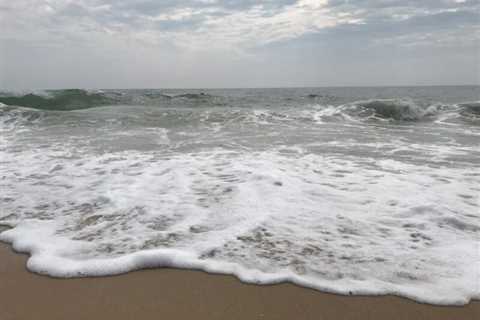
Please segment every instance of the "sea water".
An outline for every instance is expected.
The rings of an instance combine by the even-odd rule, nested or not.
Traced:
[[[112,275],[143,268],[166,267],[190,268],[235,275],[243,281],[261,284],[287,281],[324,291],[346,294],[394,294],[433,304],[464,304],[480,297],[480,87],[455,87],[247,89],[215,90],[70,90],[23,92],[1,92],[0,98],[0,240],[11,243],[15,250],[31,254],[26,267],[31,271],[56,277],[74,277]]]

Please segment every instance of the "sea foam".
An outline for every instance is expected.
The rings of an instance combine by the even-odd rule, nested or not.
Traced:
[[[441,169],[407,165],[389,160],[359,164],[351,161],[310,155],[292,158],[272,153],[244,154],[218,151],[214,153],[186,154],[168,159],[154,155],[122,153],[72,161],[50,161],[51,154],[22,153],[23,168],[1,172],[7,178],[1,222],[14,228],[0,233],[0,239],[12,243],[15,250],[31,253],[27,268],[33,271],[59,277],[92,276],[116,274],[142,268],[159,267],[195,268],[218,273],[231,273],[248,282],[265,283],[288,281],[331,292],[373,294],[393,293],[432,303],[445,304],[462,304],[478,296],[479,274],[477,198],[478,178],[463,170],[451,170],[447,174]]]

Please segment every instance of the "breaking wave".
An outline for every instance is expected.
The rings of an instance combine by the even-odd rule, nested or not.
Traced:
[[[0,94],[0,103],[11,106],[17,106],[43,110],[62,111],[67,111],[108,106],[150,106],[171,108],[186,107],[226,107],[230,109],[256,109],[255,115],[260,117],[259,121],[265,122],[265,115],[270,114],[276,120],[311,120],[319,122],[344,120],[369,121],[434,121],[439,119],[458,119],[477,122],[480,118],[480,101],[451,104],[436,103],[432,104],[418,103],[410,98],[400,99],[374,99],[355,101],[344,103],[335,103],[335,97],[328,95],[312,95],[294,98],[287,96],[278,101],[265,101],[262,97],[242,96],[238,97],[230,96],[215,95],[203,92],[182,92],[175,94],[170,94],[156,90],[124,90],[92,91],[77,89],[53,90],[20,95],[10,94]],[[3,108],[0,112],[4,114],[7,110]],[[263,112],[266,108],[273,111]],[[318,103],[317,99],[325,99]],[[311,105],[314,98],[315,104]]]
[[[88,108],[116,103],[114,99],[100,93],[90,92],[79,89],[69,89],[67,90],[62,90],[48,91],[40,94],[30,93],[18,96],[13,95],[0,97],[0,102],[4,104],[20,106],[48,110],[71,110]]]
[[[480,101],[475,101],[477,102],[473,102],[463,103],[459,104],[462,113],[467,115],[471,115],[475,116],[480,117]]]
[[[413,102],[408,100],[386,99],[380,100],[372,100],[354,103],[355,106],[359,107],[360,114],[383,119],[390,119],[402,121],[417,121],[435,115],[438,111],[434,106],[427,108],[423,108]]]
[[[172,101],[183,101],[183,103],[196,103],[215,104],[216,97],[212,95],[202,92],[198,93],[184,93],[176,95],[170,95],[153,91],[146,91],[142,90],[124,91],[91,91],[79,89],[67,89],[65,90],[51,90],[21,95],[10,94],[4,95],[0,95],[0,103],[8,105],[20,106],[45,110],[58,110],[65,111],[83,109],[112,105],[170,105]]]
[[[453,104],[450,105],[438,103],[429,105],[421,105],[406,99],[373,99],[371,100],[359,101],[339,106],[322,107],[317,115],[324,119],[327,118],[332,118],[357,121],[383,121],[406,122],[416,122],[435,121],[439,119],[446,120],[463,120],[471,122],[480,119],[480,102]]]

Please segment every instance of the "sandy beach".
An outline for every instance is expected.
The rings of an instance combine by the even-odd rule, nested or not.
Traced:
[[[150,318],[181,319],[376,319],[477,319],[480,315],[480,304],[477,300],[464,307],[443,307],[420,304],[400,297],[348,297],[323,293],[289,284],[262,286],[244,284],[232,276],[213,275],[198,271],[163,269],[139,271],[113,277],[74,279],[55,279],[30,273],[25,268],[27,256],[14,253],[9,246],[1,244],[0,252],[0,319],[5,320],[44,319],[116,319],[145,319]]]

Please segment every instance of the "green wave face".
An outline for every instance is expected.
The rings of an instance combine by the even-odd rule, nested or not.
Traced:
[[[248,110],[269,110],[268,115],[276,121],[287,120],[303,121],[305,113],[313,115],[310,121],[317,121],[319,116],[325,121],[337,121],[341,119],[355,119],[359,121],[374,122],[382,121],[395,122],[424,122],[435,121],[441,118],[448,118],[453,121],[467,122],[473,124],[478,124],[480,117],[480,105],[476,88],[461,88],[420,88],[418,94],[411,88],[301,88],[279,89],[113,89],[94,91],[78,89],[53,90],[20,94],[0,92],[0,103],[14,107],[25,107],[47,111],[67,111],[108,106],[159,107],[167,109],[215,109],[220,118],[239,116],[233,110],[241,110],[248,121]],[[453,93],[452,97],[442,91]],[[216,109],[224,109],[223,114]]]
[[[49,91],[47,96],[34,94],[32,93],[21,96],[6,96],[0,97],[0,102],[4,104],[21,106],[46,110],[71,110],[89,108],[98,106],[107,105],[113,103],[112,99],[101,94],[97,93],[91,93],[87,91],[79,89],[69,89],[65,90],[61,90]]]
[[[66,111],[90,108],[111,105],[129,105],[152,106],[176,106],[193,107],[200,106],[209,107],[217,105],[224,105],[223,98],[201,92],[194,93],[188,92],[183,92],[173,95],[169,95],[158,92],[154,90],[123,90],[117,91],[113,90],[98,92],[93,92],[80,89],[68,89],[64,90],[46,90],[42,94],[30,93],[24,95],[0,94],[0,103],[8,105],[26,107],[44,110],[61,110]]]

